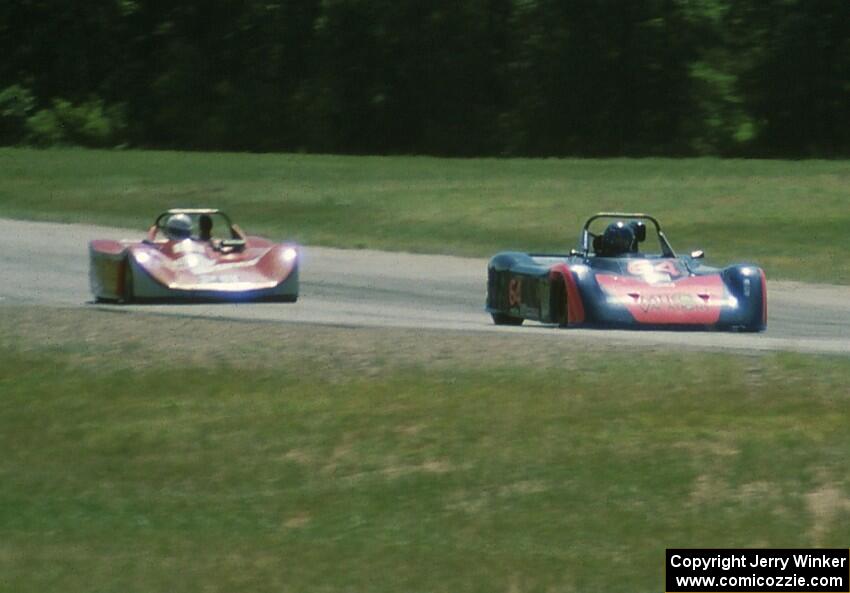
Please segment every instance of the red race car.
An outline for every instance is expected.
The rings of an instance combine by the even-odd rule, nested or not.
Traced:
[[[97,301],[225,301],[268,300],[282,302],[296,302],[299,289],[299,247],[293,243],[276,243],[260,237],[246,235],[224,212],[214,209],[172,209],[160,214],[141,241],[92,240],[89,245],[91,289]]]

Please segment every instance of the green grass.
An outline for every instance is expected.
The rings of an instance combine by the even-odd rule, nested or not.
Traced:
[[[52,342],[0,339],[0,589],[11,591],[461,591],[661,591],[665,547],[845,547],[850,536],[850,481],[845,464],[850,445],[850,359],[781,354],[753,356],[660,352],[572,352],[564,365],[517,362],[506,369],[503,358],[470,366],[448,362],[439,368],[372,357],[369,376],[329,341],[316,349],[334,365],[304,365],[302,355],[288,349],[251,369],[192,360],[196,353],[190,345],[157,356],[133,337],[121,337],[121,317],[110,316],[109,341],[94,342],[82,322],[79,337],[62,335]],[[490,337],[455,337],[452,342],[425,334],[418,339],[422,351],[441,348],[448,357]],[[342,341],[394,340],[391,334],[326,329]],[[197,321],[191,325],[196,335],[207,335],[215,325]],[[553,341],[518,340],[517,346],[552,347]]]
[[[419,157],[362,157],[115,151],[1,149],[0,154],[0,215],[33,219],[114,224],[143,230],[160,210],[177,206],[218,206],[226,209],[250,231],[323,245],[485,256],[500,250],[567,250],[575,245],[582,220],[598,210],[640,210],[658,215],[673,243],[680,251],[705,248],[710,262],[722,265],[740,260],[762,263],[771,277],[850,283],[850,191],[850,163],[843,161],[675,160],[443,159]]]

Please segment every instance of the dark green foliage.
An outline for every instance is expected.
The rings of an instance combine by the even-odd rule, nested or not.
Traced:
[[[122,107],[105,107],[100,99],[93,99],[76,106],[65,100],[55,99],[49,109],[42,109],[26,120],[27,140],[32,144],[39,146],[52,146],[60,144],[70,144],[93,147],[101,147],[114,145],[125,127]]]
[[[466,155],[642,155],[723,154],[827,156],[850,154],[850,5],[844,0],[636,0],[628,3],[609,0],[424,0],[419,2],[382,0],[224,0],[220,2],[141,0],[95,0],[84,5],[56,0],[18,0],[0,5],[0,89],[16,86],[32,91],[37,143],[64,142],[92,144],[91,136],[52,135],[57,100],[94,112],[117,104],[126,107],[126,128],[114,121],[106,142],[176,148]],[[18,143],[25,137],[22,117],[0,116],[0,143]]]
[[[730,11],[730,29],[739,34],[738,47],[746,58],[735,65],[744,99],[758,126],[757,138],[764,150],[772,153],[805,155],[847,153],[850,146],[850,3],[840,0],[747,0],[735,3]]]
[[[0,91],[0,143],[12,144],[20,141],[24,138],[27,118],[34,108],[35,101],[29,90],[19,85],[12,85]]]

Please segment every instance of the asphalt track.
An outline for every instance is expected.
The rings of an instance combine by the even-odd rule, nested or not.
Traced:
[[[719,332],[631,331],[564,329],[532,323],[519,327],[495,327],[483,309],[487,260],[481,259],[311,247],[304,248],[301,277],[301,297],[296,304],[261,303],[169,305],[93,305],[88,285],[87,241],[94,238],[141,238],[141,231],[81,225],[41,223],[0,219],[0,315],[3,303],[66,307],[117,308],[127,312],[287,323],[317,324],[347,327],[388,327],[424,330],[479,332],[502,332],[584,342],[604,342],[634,346],[647,345],[745,351],[784,350],[818,353],[850,354],[850,287],[768,281],[768,330],[761,334],[734,334]]]

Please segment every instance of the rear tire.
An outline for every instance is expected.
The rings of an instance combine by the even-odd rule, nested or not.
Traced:
[[[491,314],[493,321],[495,325],[520,326],[524,322],[523,318],[514,317],[504,313],[497,312]]]

